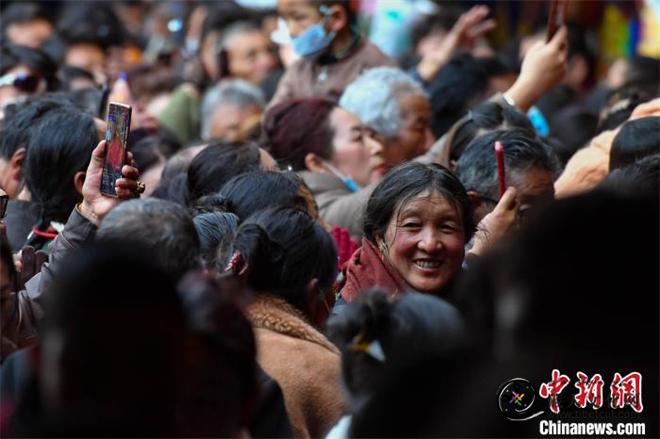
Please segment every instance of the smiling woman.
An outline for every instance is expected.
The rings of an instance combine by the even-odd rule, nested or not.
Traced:
[[[464,244],[470,240],[475,230],[470,203],[465,189],[457,178],[444,167],[413,162],[396,168],[388,174],[374,190],[368,203],[364,221],[364,237],[361,247],[345,267],[341,287],[341,297],[349,303],[366,289],[376,286],[383,287],[392,295],[413,291],[437,295],[444,294],[460,272],[464,256]]]

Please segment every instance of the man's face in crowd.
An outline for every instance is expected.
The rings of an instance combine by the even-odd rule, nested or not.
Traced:
[[[278,0],[277,5],[278,15],[285,20],[291,37],[296,37],[302,33],[311,26],[321,21],[322,17],[317,3],[316,6],[312,1],[306,0]]]
[[[229,67],[230,74],[235,77],[243,79],[258,86],[273,69],[276,63],[274,56],[271,52],[269,42],[260,31],[251,31],[243,32],[230,39],[226,44],[226,48],[228,53]]]
[[[523,220],[532,210],[549,203],[554,199],[554,193],[553,173],[547,170],[536,168],[522,170],[512,170],[507,176],[507,185],[515,187],[517,191],[517,200],[519,204],[519,218]],[[475,209],[475,221],[478,222],[495,208],[496,203],[499,198],[496,193],[481,198],[481,202]]]
[[[96,45],[87,43],[78,43],[69,47],[65,55],[64,64],[79,68],[95,74],[95,75],[104,76],[106,68],[106,55],[102,48]]]
[[[262,112],[260,108],[256,106],[249,106],[245,107],[230,103],[225,103],[218,106],[214,111],[209,134],[211,139],[220,139],[228,141],[238,141],[245,140],[246,136],[259,121],[261,117]]]
[[[15,23],[8,26],[6,31],[8,38],[12,43],[33,48],[40,48],[44,42],[53,35],[54,31],[52,24],[44,19],[37,19],[21,23]]]
[[[17,77],[30,78],[30,82],[35,81],[35,87],[30,86],[30,89],[25,89],[15,85],[6,85],[0,86],[0,109],[11,103],[19,100],[23,97],[34,94],[43,94],[47,89],[47,85],[45,79],[38,76],[27,67],[23,65],[19,65],[7,71],[3,76],[12,75],[16,75]]]
[[[333,139],[333,152],[332,163],[343,175],[352,177],[358,185],[365,186],[381,179],[385,172],[384,161],[382,155],[383,150],[382,146],[373,136],[373,132],[365,127],[359,120],[356,115],[340,107],[336,107],[330,114],[329,123],[334,134]]]
[[[431,110],[430,104],[424,96],[414,95],[408,95],[401,98],[400,105],[403,120],[403,124],[395,138],[387,139],[384,143],[386,164],[391,168],[422,154],[426,151],[432,140],[432,134],[430,130]]]

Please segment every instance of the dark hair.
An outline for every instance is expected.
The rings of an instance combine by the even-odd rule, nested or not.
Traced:
[[[555,152],[561,163],[565,165],[575,152],[586,145],[595,136],[598,121],[598,117],[591,112],[579,105],[566,107],[553,116],[550,133],[552,137],[559,141],[555,143],[548,141],[548,142]]]
[[[355,406],[369,397],[380,386],[385,370],[399,367],[420,358],[457,347],[462,343],[463,322],[459,312],[446,301],[429,294],[411,293],[389,300],[385,291],[375,288],[364,293],[345,308],[342,313],[334,316],[328,321],[328,337],[342,352],[342,363],[343,381]],[[356,352],[354,348],[358,335],[363,343],[379,342],[385,358],[382,362],[363,352]]]
[[[623,86],[612,92],[608,98],[605,106],[601,111],[596,132],[598,134],[606,130],[611,130],[616,128],[629,119],[633,111],[638,105],[651,100],[658,95],[657,87],[657,83],[649,84],[645,84],[631,83]]]
[[[437,192],[455,206],[461,218],[466,243],[470,240],[475,231],[473,216],[473,209],[465,189],[459,180],[447,169],[440,165],[411,162],[399,166],[390,171],[381,182],[377,185],[368,201],[364,218],[364,236],[372,242],[376,244],[376,238],[383,238],[388,226],[392,219],[407,202],[424,191]]]
[[[28,144],[30,129],[43,115],[52,110],[67,107],[72,108],[71,103],[59,95],[48,94],[44,95],[32,97],[22,103],[8,106],[5,112],[5,117],[3,131],[0,137],[0,157],[7,159],[11,158],[16,151],[21,148],[27,148]]]
[[[269,109],[265,115],[262,127],[264,135],[263,146],[282,166],[291,166],[294,171],[306,170],[305,158],[308,153],[313,153],[324,159],[328,159],[332,156],[333,150],[332,141],[334,134],[329,122],[330,114],[337,106],[336,102],[323,98],[308,98],[285,101],[278,104]]]
[[[498,183],[497,169],[494,150],[494,143],[499,140],[504,145],[504,159],[506,172],[510,173],[524,171],[531,169],[541,169],[556,173],[558,166],[557,160],[552,150],[539,139],[529,136],[529,132],[517,129],[496,131],[476,138],[470,143],[457,163],[456,174],[467,190],[473,190],[483,195],[497,199]]]
[[[37,20],[44,20],[50,22],[52,21],[50,16],[42,6],[36,3],[26,2],[15,2],[9,4],[7,8],[3,11],[0,22],[2,26],[2,34],[3,38],[7,38],[7,29],[14,24],[21,24]]]
[[[165,162],[165,158],[158,149],[159,139],[155,136],[146,136],[128,147],[129,151],[133,154],[136,166],[142,175],[147,170],[152,167]]]
[[[217,265],[223,272],[229,260],[231,243],[238,228],[238,217],[232,212],[208,212],[199,214],[193,217],[193,222],[200,241],[200,250],[202,261],[207,269],[215,268]]]
[[[58,34],[68,46],[85,43],[95,45],[105,51],[110,47],[123,45],[126,33],[123,24],[114,11],[111,4],[103,2],[94,2],[92,3],[82,3],[66,4],[57,22],[57,28]]]
[[[200,246],[198,237],[191,216],[184,207],[172,202],[150,198],[142,200],[132,200],[121,203],[111,211],[102,221],[97,233],[97,240],[106,241],[125,241],[130,239],[140,245],[149,249],[149,254],[173,279],[179,279],[188,271],[199,267]]]
[[[218,193],[223,200],[227,209],[237,215],[241,222],[257,211],[272,207],[281,206],[307,210],[307,203],[300,193],[300,181],[296,179],[294,173],[259,170],[246,173],[236,176],[226,183]]]
[[[83,198],[74,185],[74,175],[79,172],[85,172],[89,164],[92,151],[99,141],[97,129],[91,116],[74,108],[64,106],[54,111],[48,111],[39,118],[30,130],[27,152],[24,168],[25,180],[33,201],[39,204],[41,212],[38,228],[45,229],[52,220],[65,223],[75,204]]]
[[[178,289],[193,337],[198,338],[202,345],[195,345],[192,353],[193,358],[187,375],[193,378],[189,396],[183,406],[184,430],[181,434],[191,437],[234,437],[240,429],[248,426],[251,419],[251,409],[258,392],[256,352],[256,344],[252,326],[234,297],[237,292],[244,293],[239,286],[220,282],[210,277],[195,273],[185,276]]]
[[[60,389],[65,406],[59,408],[64,419],[57,418],[58,427],[71,429],[56,436],[95,436],[102,432],[115,436],[156,434],[169,437],[175,434],[174,419],[163,420],[167,413],[171,414],[179,400],[183,345],[186,328],[180,301],[171,279],[162,268],[155,265],[146,247],[121,241],[98,243],[70,254],[63,263],[57,278],[44,296],[46,307],[42,326],[44,343],[51,333],[61,336],[66,347],[59,370]],[[117,361],[117,355],[125,355],[132,361]],[[91,410],[78,413],[81,405],[87,405]],[[82,415],[79,424],[72,419],[76,414]],[[36,436],[49,436],[42,432]]]
[[[625,73],[624,84],[646,84],[656,86],[660,80],[660,59],[642,56],[633,56],[633,57],[626,59],[627,68]]]
[[[25,66],[32,72],[45,80],[49,91],[55,90],[59,87],[59,82],[56,76],[57,66],[55,62],[42,50],[13,44],[2,44],[0,58],[0,75],[3,75],[10,70],[18,66]]]
[[[260,152],[255,143],[235,143],[219,141],[211,144],[200,152],[190,163],[187,173],[188,197],[188,204],[192,203],[200,197],[219,191],[225,183],[235,176],[247,172],[260,169]]]
[[[609,189],[613,191],[619,191],[624,193],[638,195],[643,194],[658,197],[660,186],[660,153],[647,156],[626,166],[615,169],[606,177],[601,186]]]
[[[255,292],[266,292],[278,295],[300,310],[305,311],[306,289],[312,279],[317,278],[321,291],[327,292],[334,282],[337,271],[337,252],[334,241],[326,231],[304,211],[288,208],[270,208],[256,213],[242,223],[233,244],[233,253],[240,255],[247,268],[247,283]]]
[[[610,170],[624,167],[646,156],[654,154],[660,153],[660,117],[656,116],[652,117],[644,117],[624,123],[619,132],[614,138],[610,152]]]
[[[222,32],[235,22],[249,20],[254,17],[251,11],[244,8],[234,1],[224,1],[220,2],[211,3],[207,5],[208,9],[206,17],[202,25],[202,30],[200,36],[200,47],[208,34],[214,31]]]
[[[457,120],[467,112],[470,107],[484,98],[489,85],[489,77],[506,72],[508,68],[499,59],[477,59],[467,53],[459,53],[451,58],[449,62],[442,68],[428,86],[429,98],[433,112],[432,129],[437,138],[441,137]]]
[[[534,136],[534,129],[527,116],[508,105],[504,105],[497,102],[488,101],[478,106],[474,109],[470,111],[464,122],[459,122],[454,126],[452,139],[450,145],[450,158],[453,160],[458,160],[470,142],[475,138],[488,132],[513,128],[519,128],[529,131],[530,135]]]

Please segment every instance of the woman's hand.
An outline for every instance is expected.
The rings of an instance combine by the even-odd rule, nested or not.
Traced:
[[[503,237],[516,225],[520,205],[516,198],[517,192],[514,187],[509,187],[500,199],[494,210],[484,217],[478,225],[474,238],[474,244],[470,252],[476,255],[481,255]]]
[[[515,103],[518,109],[525,112],[542,96],[563,80],[566,71],[568,54],[568,32],[565,26],[558,30],[550,42],[539,42],[532,46],[526,54],[521,67],[521,71],[516,81],[506,93]]]
[[[122,167],[122,172],[123,178],[116,179],[115,186],[117,197],[111,197],[102,194],[100,190],[105,155],[106,143],[103,139],[92,152],[91,160],[86,173],[85,181],[82,188],[83,198],[79,211],[86,218],[95,225],[98,225],[108,212],[123,200],[139,197],[138,188],[139,171],[133,165],[133,158],[130,152],[127,155],[127,164]]]

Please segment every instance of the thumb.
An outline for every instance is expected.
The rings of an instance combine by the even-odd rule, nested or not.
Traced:
[[[101,140],[97,146],[96,146],[92,152],[90,164],[88,168],[88,172],[94,170],[98,168],[102,168],[105,158],[106,140]]]
[[[494,210],[499,213],[507,211],[516,211],[519,206],[516,196],[517,196],[517,191],[514,186],[509,186],[500,199]]]
[[[566,26],[562,26],[555,34],[551,40],[548,44],[553,46],[553,47],[558,50],[563,46],[561,45],[567,46],[566,42],[567,36],[567,28]]]

